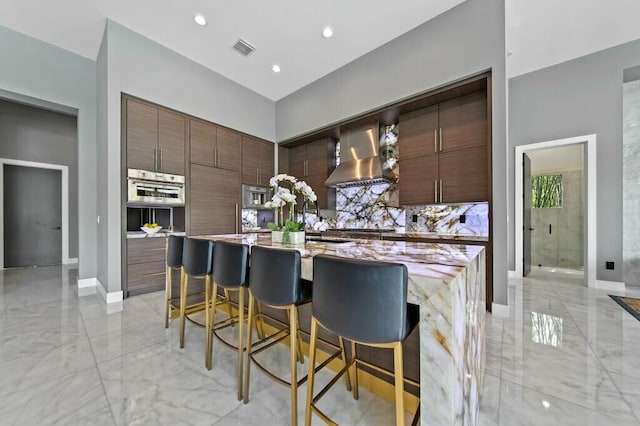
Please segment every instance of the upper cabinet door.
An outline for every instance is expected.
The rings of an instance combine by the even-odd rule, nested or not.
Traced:
[[[184,117],[178,114],[160,109],[158,114],[159,118],[159,147],[160,151],[159,156],[159,167],[162,172],[181,175],[185,175],[185,131],[186,121]]]
[[[259,176],[261,185],[268,185],[270,179],[274,174],[274,151],[275,145],[270,142],[260,142],[258,146],[259,162],[259,167],[260,171]]]
[[[400,151],[401,160],[413,158],[420,156],[432,155],[436,155],[439,149],[437,135],[438,137],[438,104],[433,106],[399,116],[399,125],[400,131],[399,135]]]
[[[289,149],[278,145],[277,147],[278,151],[278,174],[283,174],[281,173],[288,174],[289,172]]]
[[[246,184],[255,185],[259,185],[259,149],[260,141],[249,136],[243,135],[242,138],[242,183]]]
[[[214,166],[214,153],[216,146],[216,126],[211,124],[195,120],[190,120],[190,162],[193,163]]]
[[[401,176],[399,182],[399,196],[401,205],[411,205],[432,204],[440,202],[437,196],[439,188],[439,157],[436,155],[429,155],[403,159],[401,163]]]
[[[289,174],[299,179],[304,180],[306,171],[307,145],[302,145],[289,149]]]
[[[217,158],[216,167],[222,168],[227,170],[240,171],[241,167],[240,142],[240,134],[238,133],[224,128],[218,127],[217,130]]]
[[[487,103],[486,91],[482,91],[468,95],[441,103],[439,107],[439,124],[442,134],[442,148],[441,152],[447,152],[455,150],[487,145],[488,138]]]
[[[131,100],[126,100],[126,125],[127,167],[132,168],[156,171],[158,164],[158,109],[152,106],[147,105]]]
[[[329,173],[330,155],[329,142],[327,138],[307,144],[307,176],[323,176],[327,178]]]
[[[459,203],[488,201],[489,197],[489,166],[488,151],[486,147],[480,146],[458,151],[442,153],[439,158],[439,173],[442,184],[442,189],[439,196],[442,202],[447,203]],[[404,168],[402,172],[404,175]]]

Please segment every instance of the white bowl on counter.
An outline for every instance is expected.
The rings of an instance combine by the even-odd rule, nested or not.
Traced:
[[[159,226],[154,228],[144,227],[139,228],[146,233],[149,234],[155,234],[161,230],[163,229],[161,228],[163,227]]]

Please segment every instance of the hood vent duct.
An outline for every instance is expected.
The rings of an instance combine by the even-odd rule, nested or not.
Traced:
[[[389,183],[395,183],[399,179],[396,173],[397,167],[397,134],[391,133],[396,126],[386,126],[382,141],[379,141],[378,132],[378,122],[362,126],[341,132],[340,143],[340,163],[324,183],[330,187],[350,187],[370,184]],[[390,133],[393,138],[387,138]],[[391,139],[392,143],[387,142]]]

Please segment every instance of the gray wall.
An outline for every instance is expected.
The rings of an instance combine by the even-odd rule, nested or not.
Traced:
[[[105,29],[96,61],[97,78],[96,83],[97,141],[97,166],[96,170],[97,176],[97,214],[100,220],[97,226],[97,233],[96,246],[98,263],[97,268],[97,277],[100,283],[106,286],[109,281],[108,268],[109,261],[107,252],[108,248],[108,233],[107,222],[108,214],[107,210],[108,200],[106,195],[108,190],[108,171],[107,162],[100,159],[107,159],[108,135],[107,115],[108,105],[108,48],[107,50],[108,40],[105,24]]]
[[[492,225],[494,245],[494,303],[507,304],[506,161],[506,113],[504,0],[469,0],[430,21],[378,48],[319,80],[276,102],[277,139],[281,141],[342,120],[413,95],[425,91],[491,68],[493,75],[492,105],[493,111],[493,210]]]
[[[78,111],[77,127],[78,147],[77,157],[78,163],[78,238],[79,278],[90,278],[96,276],[96,228],[95,224],[96,210],[96,116],[95,81],[96,75],[95,62],[24,35],[0,26],[0,57],[2,61],[0,68],[0,87],[2,97],[24,101],[27,97],[34,98],[34,104],[43,100],[51,106],[68,112],[70,108]]]
[[[588,134],[597,134],[597,279],[622,282],[622,102],[624,69],[640,64],[640,41],[635,41],[514,78],[509,80],[509,116],[508,193],[514,194],[514,159],[516,146]],[[514,269],[514,220],[509,223],[508,253],[510,269]],[[514,197],[509,198],[509,217],[514,218]],[[605,270],[605,261],[616,261],[616,270]]]
[[[100,256],[98,261],[103,262],[99,270],[107,270],[108,284],[103,283],[109,291],[121,290],[121,177],[120,173],[121,155],[121,94],[126,93],[244,132],[269,140],[275,141],[275,103],[264,97],[112,21],[107,21],[107,63],[99,59],[100,80],[105,80],[105,76],[101,68],[106,66],[107,92],[106,140],[102,131],[99,140],[100,159],[106,161],[106,180],[100,183],[101,191],[106,188],[107,202],[99,208],[105,213],[107,241],[106,256]],[[103,91],[105,82],[100,81],[99,92]],[[107,144],[106,155],[104,145],[105,140]]]
[[[68,202],[69,216],[69,257],[74,258],[78,256],[78,175],[77,152],[77,121],[75,116],[50,111],[23,104],[0,99],[0,158],[7,158],[28,161],[65,165],[69,167],[69,198]]]

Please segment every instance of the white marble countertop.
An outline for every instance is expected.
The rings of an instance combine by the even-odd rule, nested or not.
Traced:
[[[310,259],[317,254],[326,254],[349,258],[373,260],[402,263],[406,265],[410,276],[442,279],[453,278],[460,272],[483,250],[482,246],[473,245],[430,243],[400,241],[356,239],[325,237],[327,239],[341,242],[309,241],[302,245],[272,243],[270,234],[257,233],[211,235],[194,237],[205,239],[226,241],[251,245],[270,246],[300,250],[303,261],[303,275],[305,275],[305,259]],[[312,276],[306,276],[307,280]]]
[[[171,232],[162,230],[154,234],[148,234],[143,231],[127,231],[127,239],[148,238],[164,238],[170,236],[186,236],[186,232]]]

